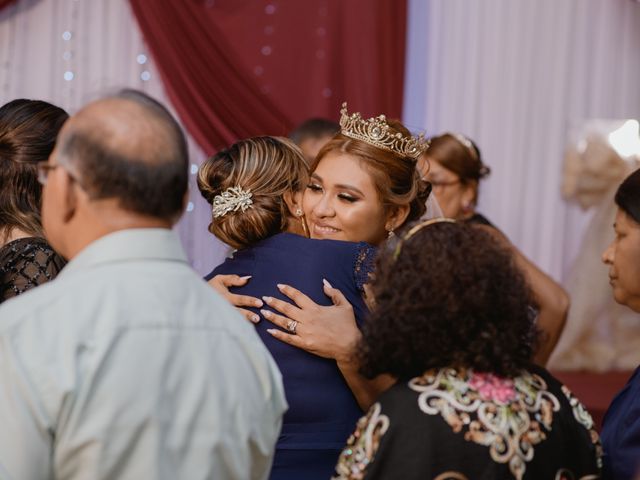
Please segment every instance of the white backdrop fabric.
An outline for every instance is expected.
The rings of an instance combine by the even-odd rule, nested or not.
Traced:
[[[0,11],[0,105],[15,98],[42,99],[63,107],[70,113],[76,112],[83,104],[124,87],[134,88],[144,91],[170,107],[162,86],[161,80],[148,51],[127,0],[22,0]],[[190,138],[191,170],[190,202],[181,221],[176,227],[193,266],[201,273],[207,273],[224,258],[226,248],[207,231],[210,215],[209,205],[201,198],[195,183],[195,172],[205,156]]]
[[[477,141],[493,172],[482,188],[479,207],[532,259],[558,279],[566,272],[579,246],[588,215],[561,199],[562,154],[569,129],[588,118],[640,118],[640,4],[626,0],[409,0],[407,67],[404,119],[410,127],[433,134],[448,130],[461,131]],[[0,103],[19,97],[46,99],[73,113],[86,102],[122,87],[139,88],[168,104],[160,79],[126,0],[21,0],[0,12]],[[192,174],[191,204],[177,228],[194,267],[203,274],[224,257],[225,249],[206,231],[210,216],[209,207],[199,194]],[[203,159],[203,153],[191,142],[192,172]]]
[[[404,118],[408,126],[415,130],[426,129],[428,136],[450,130],[461,132],[477,141],[485,161],[492,169],[491,176],[482,184],[479,207],[525,254],[558,280],[566,276],[578,250],[589,215],[561,199],[563,152],[570,130],[589,118],[640,118],[640,4],[626,0],[409,0],[408,39]]]

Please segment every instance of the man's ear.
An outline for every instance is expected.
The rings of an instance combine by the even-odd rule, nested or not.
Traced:
[[[407,218],[410,212],[410,205],[400,205],[392,208],[389,213],[385,225],[385,229],[388,231],[393,231],[403,225]]]
[[[290,214],[294,217],[300,217],[302,214],[302,191],[294,192],[288,191],[283,194],[283,198],[288,208]]]
[[[64,170],[64,174],[58,180],[61,193],[61,197],[63,201],[61,206],[62,212],[61,211],[63,222],[68,223],[74,217],[78,210],[80,200],[80,196],[87,196],[86,192],[82,191],[81,188],[73,178]]]

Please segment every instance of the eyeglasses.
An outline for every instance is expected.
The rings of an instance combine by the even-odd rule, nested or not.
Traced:
[[[440,181],[436,180],[426,179],[433,187],[443,187],[455,185],[462,183],[461,180],[444,181]]]
[[[54,170],[60,166],[59,164],[51,164],[44,162],[37,164],[38,180],[42,185],[45,185],[47,181],[49,173]]]
[[[70,178],[82,188],[84,188],[82,184],[79,180],[77,176],[70,172],[69,169],[65,168],[58,163],[54,164],[43,162],[37,164],[38,181],[44,186],[47,182],[49,173],[59,167],[62,167]]]

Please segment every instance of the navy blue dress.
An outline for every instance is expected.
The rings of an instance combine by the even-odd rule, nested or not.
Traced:
[[[631,377],[626,385],[615,397],[605,415],[601,437],[604,451],[604,468],[603,479],[628,480],[635,479],[640,472],[640,366]]]
[[[284,417],[282,430],[277,444],[271,476],[272,480],[327,479],[331,476],[339,454],[362,412],[334,360],[319,357],[275,339],[265,330],[278,327],[263,319],[256,326],[257,331],[281,370],[289,410]],[[362,322],[368,311],[362,297],[362,288],[373,268],[375,248],[367,244],[327,240],[314,240],[287,233],[281,233],[265,240],[252,247],[238,251],[208,275],[207,280],[218,274],[252,275],[251,279],[246,286],[231,289],[235,293],[257,297],[268,296],[290,301],[277,290],[277,283],[287,284],[301,291],[318,304],[331,306],[331,301],[323,292],[323,277],[342,292],[353,307],[358,325]]]

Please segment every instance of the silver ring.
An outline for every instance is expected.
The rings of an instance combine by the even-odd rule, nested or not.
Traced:
[[[295,335],[296,334],[296,330],[298,323],[297,321],[293,320],[289,320],[289,321],[287,324],[286,328],[290,333]]]

